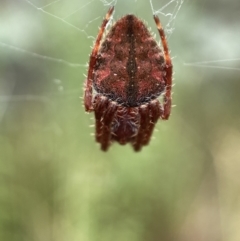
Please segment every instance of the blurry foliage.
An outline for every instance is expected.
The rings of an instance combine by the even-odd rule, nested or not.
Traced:
[[[235,241],[240,239],[239,226],[240,218],[239,191],[240,151],[239,70],[228,70],[219,68],[195,67],[185,66],[183,62],[197,62],[203,60],[214,60],[232,58],[239,58],[239,11],[239,1],[231,1],[227,4],[223,1],[185,1],[175,21],[174,31],[168,43],[174,57],[175,83],[173,101],[176,106],[169,121],[157,123],[159,131],[154,133],[155,139],[139,153],[134,153],[130,146],[121,146],[114,144],[107,153],[102,153],[90,135],[94,130],[88,127],[93,121],[85,114],[79,97],[83,93],[82,88],[86,71],[84,67],[75,68],[59,62],[54,62],[1,46],[0,69],[0,240],[15,241],[79,240],[88,241],[126,240],[137,241],[179,240],[214,241],[224,240]],[[87,32],[79,31],[61,21],[39,11],[24,1],[3,1],[1,8],[1,24],[0,41],[43,55],[65,60],[72,63],[86,64],[93,40],[88,36],[95,36],[102,17],[107,10],[100,1],[87,5],[65,20]],[[129,12],[133,12],[147,21],[155,33],[156,28],[152,19],[149,1],[119,1],[114,17],[115,19]],[[73,1],[55,3],[44,10],[63,18],[79,6],[79,1]],[[47,5],[49,1],[31,1],[37,5]],[[230,62],[229,67],[240,67],[234,62]],[[155,1],[155,9],[160,8],[162,4]],[[164,26],[168,19],[160,15]],[[221,66],[226,67],[226,62]]]

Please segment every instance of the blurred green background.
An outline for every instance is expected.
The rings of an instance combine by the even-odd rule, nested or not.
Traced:
[[[152,142],[139,153],[134,153],[130,145],[122,146],[114,144],[107,153],[102,153],[91,135],[95,130],[88,126],[93,124],[93,114],[86,115],[82,106],[83,84],[87,68],[83,65],[87,64],[93,40],[109,6],[104,6],[104,1],[76,0],[46,1],[1,0],[0,17],[0,240],[13,241],[96,241],[160,241],[240,241],[240,235],[240,107],[240,60],[240,4],[239,0],[185,1],[177,15],[169,25],[168,40],[174,66],[174,89],[173,102],[177,107],[173,108],[170,120],[165,122],[159,121]],[[148,0],[118,0],[114,16],[115,20],[127,13],[133,13],[147,21],[153,32],[157,33],[152,16],[152,11]],[[174,13],[177,0],[161,11],[165,13]],[[155,11],[171,1],[155,1],[152,3]],[[170,21],[170,15],[158,14],[165,27]],[[54,61],[45,56],[59,59]],[[204,61],[208,63],[195,64]]]

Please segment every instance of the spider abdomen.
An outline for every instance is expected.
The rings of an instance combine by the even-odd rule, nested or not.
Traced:
[[[97,57],[97,61],[94,70],[94,75],[93,84],[96,91],[125,106],[136,107],[146,102],[150,99],[157,98],[165,89],[165,74],[164,69],[165,63],[162,51],[157,44],[142,21],[137,18],[133,15],[126,15],[113,26],[102,43]]]

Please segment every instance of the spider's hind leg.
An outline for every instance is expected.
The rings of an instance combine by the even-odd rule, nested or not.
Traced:
[[[148,131],[148,141],[143,144],[146,145],[149,143],[150,139],[151,135],[152,137],[153,130],[155,126],[160,117],[161,118],[163,114],[163,108],[159,100],[155,99],[156,100],[152,100],[149,105],[150,111],[150,123]]]
[[[136,137],[132,143],[133,147],[135,151],[140,151],[142,147],[148,138],[147,132],[149,127],[149,120],[150,122],[149,115],[149,106],[147,105],[143,105],[139,108],[139,112],[140,122],[139,129],[138,133]]]
[[[95,136],[96,142],[101,143],[102,134],[103,124],[102,119],[106,109],[107,109],[108,102],[107,98],[99,94],[97,94],[94,99],[94,106],[95,122]]]
[[[152,100],[149,104],[141,106],[139,109],[140,119],[140,124],[139,131],[133,143],[133,147],[135,151],[140,151],[142,147],[143,146],[148,145],[149,142],[151,138],[154,127],[158,120],[163,114],[163,109],[159,101],[156,99],[157,100]]]
[[[103,116],[102,123],[103,123],[102,128],[101,144],[101,149],[106,152],[111,143],[112,125],[114,118],[117,112],[117,109],[118,107],[116,102],[109,101],[108,106]]]

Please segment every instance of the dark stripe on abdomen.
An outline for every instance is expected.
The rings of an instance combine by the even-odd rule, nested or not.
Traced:
[[[135,58],[135,42],[134,29],[133,31],[134,25],[134,19],[133,15],[128,15],[127,18],[128,25],[127,32],[127,40],[129,44],[129,55],[126,68],[129,78],[128,85],[127,83],[126,89],[127,101],[127,105],[132,106],[132,107],[138,105],[136,104],[137,100],[137,94],[138,88],[136,78],[137,66]]]

